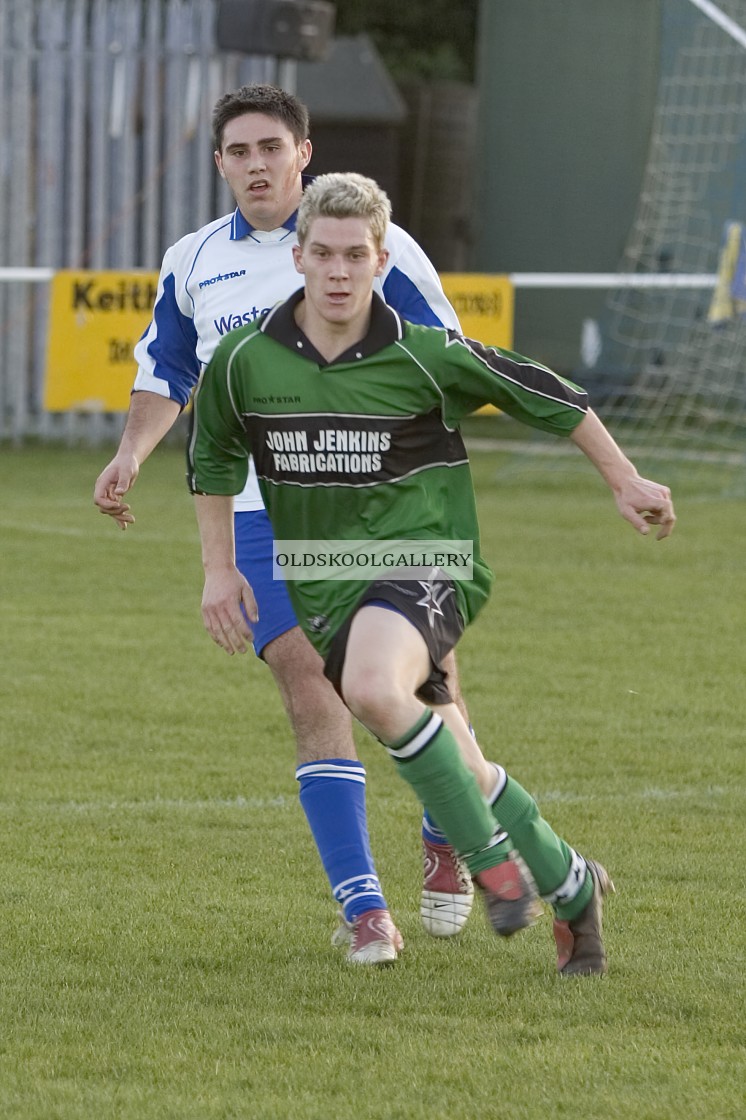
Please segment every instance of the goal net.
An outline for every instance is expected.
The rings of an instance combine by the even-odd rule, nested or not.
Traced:
[[[739,298],[746,251],[746,0],[720,0],[717,6],[680,0],[663,0],[663,54],[659,94],[641,197],[624,256],[621,271],[638,274],[719,274],[717,287],[621,287],[611,290],[599,328],[598,347],[578,377],[592,384],[599,412],[629,450],[644,448],[646,461],[653,455],[684,464],[686,473],[710,474],[724,488],[746,492],[746,305]],[[742,44],[712,14],[733,22],[734,33],[742,29]]]
[[[592,405],[645,473],[661,468],[659,477],[691,491],[746,496],[746,0],[662,0],[661,71],[647,164],[638,205],[617,279],[611,278],[602,316],[584,325],[581,364],[573,376],[590,391]],[[551,455],[550,445],[539,439],[530,446]]]

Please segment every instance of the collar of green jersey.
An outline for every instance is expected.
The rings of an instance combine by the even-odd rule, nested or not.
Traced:
[[[363,359],[392,344],[404,336],[404,324],[397,313],[385,303],[377,293],[373,293],[370,324],[367,335],[329,363],[320,355],[307,337],[299,328],[294,317],[294,309],[305,296],[305,289],[301,288],[286,301],[279,304],[266,315],[260,326],[261,331],[281,344],[321,366],[351,363]]]

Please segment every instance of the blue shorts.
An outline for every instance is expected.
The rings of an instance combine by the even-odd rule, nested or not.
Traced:
[[[298,625],[296,617],[288,595],[285,583],[282,579],[273,579],[273,531],[266,510],[236,512],[234,516],[236,559],[236,566],[251,585],[257,602],[259,614],[258,622],[252,625],[254,635],[253,642],[255,653],[261,657],[263,650],[271,641]]]

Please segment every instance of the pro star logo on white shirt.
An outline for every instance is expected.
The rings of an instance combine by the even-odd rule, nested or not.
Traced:
[[[444,617],[442,605],[453,592],[453,587],[446,582],[438,581],[432,577],[427,581],[418,581],[424,592],[423,597],[417,601],[416,605],[422,606],[427,610],[429,627],[433,628],[436,615]]]

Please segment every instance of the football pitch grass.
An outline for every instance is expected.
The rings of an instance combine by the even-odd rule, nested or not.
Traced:
[[[385,970],[352,969],[330,944],[335,912],[297,800],[292,741],[266,669],[252,657],[229,658],[209,641],[200,623],[201,570],[196,529],[179,451],[159,450],[146,466],[131,499],[138,524],[121,534],[91,506],[92,484],[110,451],[1,448],[0,453],[2,616],[0,847],[0,1117],[9,1120],[551,1120],[741,1120],[746,1114],[746,781],[744,776],[746,507],[742,501],[677,491],[679,524],[670,541],[641,540],[620,518],[593,469],[541,462],[523,470],[517,458],[481,451],[473,455],[485,552],[497,575],[492,600],[459,648],[464,691],[483,747],[536,795],[546,817],[573,845],[607,865],[618,890],[605,909],[609,976],[563,981],[556,975],[550,916],[507,942],[491,935],[478,904],[462,936],[451,942],[428,939],[417,915],[421,877],[418,806],[379,745],[360,732],[373,846],[390,906],[407,944],[400,962]]]

